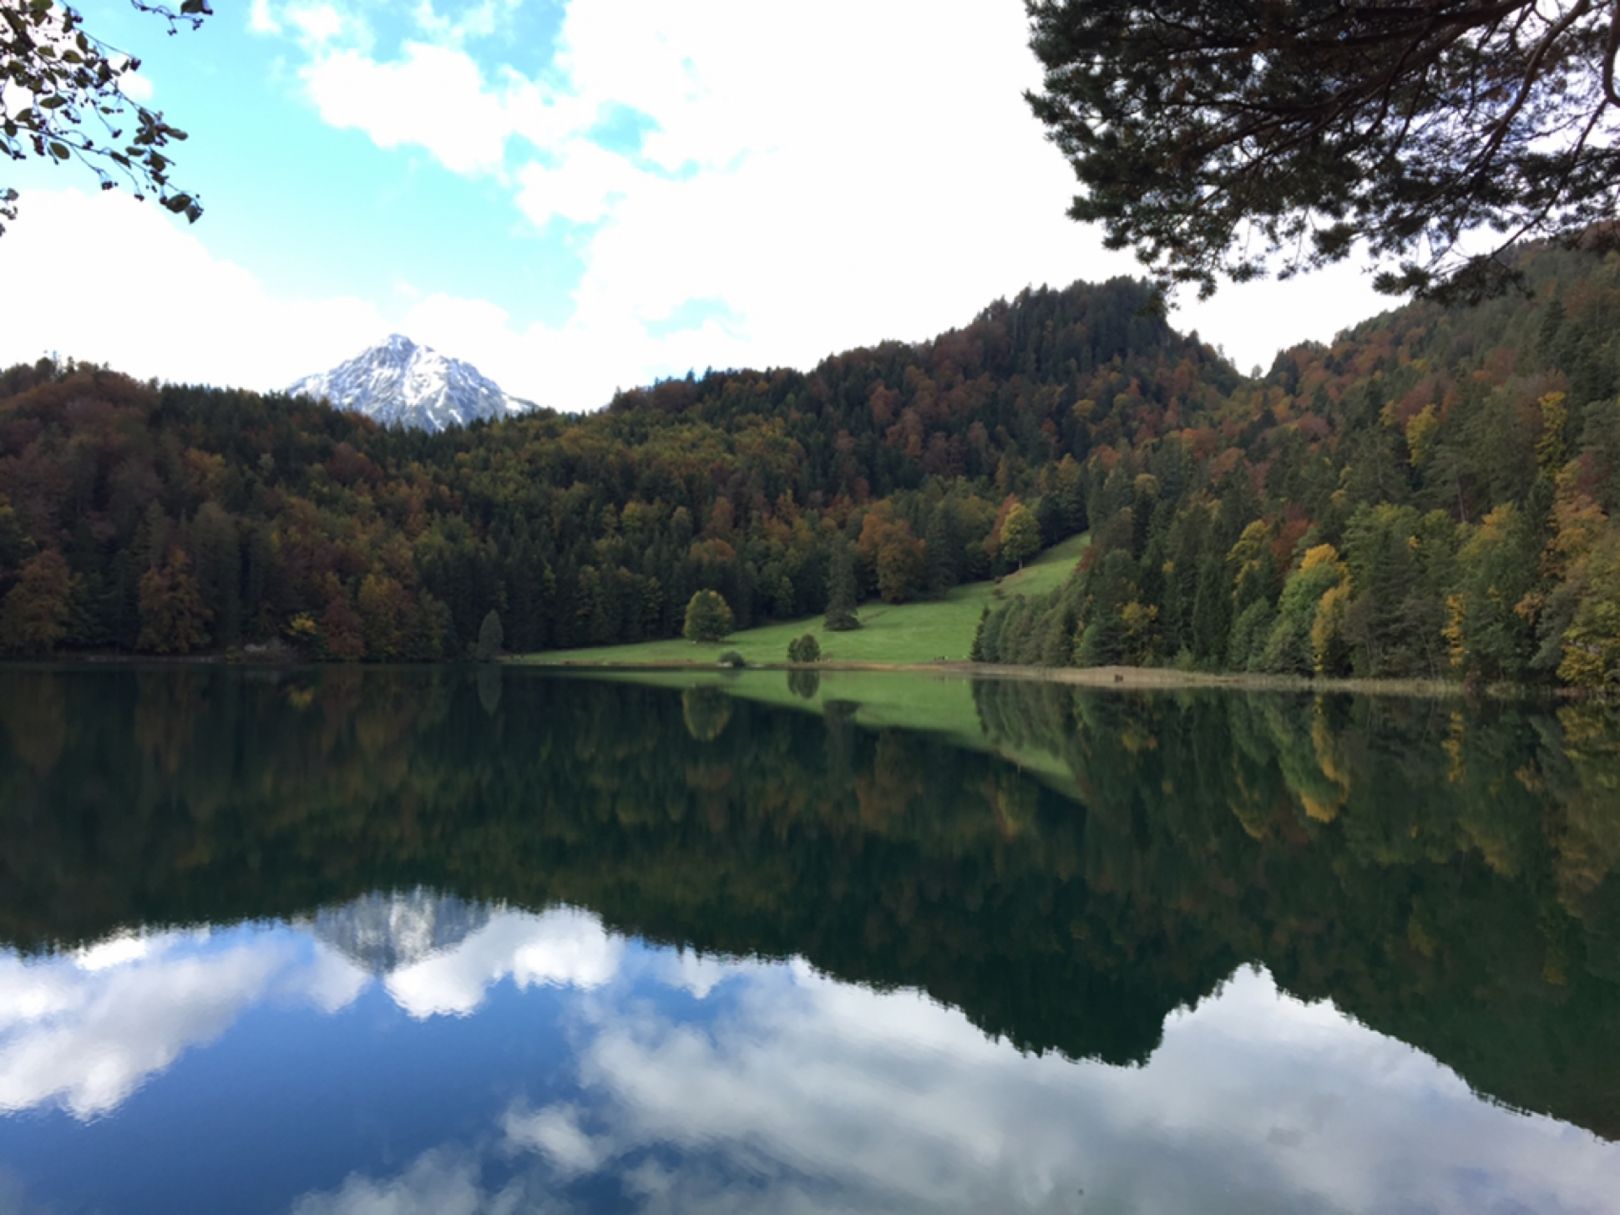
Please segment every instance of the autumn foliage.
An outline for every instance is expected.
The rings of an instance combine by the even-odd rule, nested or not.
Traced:
[[[1270,371],[1174,429],[1144,420],[1086,458],[1081,479],[1095,543],[1072,583],[1042,601],[1004,604],[981,630],[981,652],[990,661],[1159,664],[1284,674],[1567,683],[1592,688],[1620,687],[1620,258],[1541,247],[1520,262],[1533,294],[1470,307],[1411,306],[1363,324],[1327,345],[1306,345],[1280,355]]]

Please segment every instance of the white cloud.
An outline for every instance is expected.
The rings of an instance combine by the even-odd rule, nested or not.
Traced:
[[[821,6],[814,21],[792,22],[778,8],[746,2],[683,6],[633,0],[621,4],[570,4],[561,35],[557,68],[589,110],[621,104],[656,121],[638,162],[604,153],[578,131],[550,168],[519,171],[518,205],[539,224],[559,216],[607,220],[591,240],[570,326],[590,346],[621,350],[617,384],[713,365],[809,365],[826,353],[887,338],[920,339],[965,322],[989,301],[1030,285],[1137,272],[1130,256],[1103,251],[1097,235],[1063,216],[1073,178],[1021,98],[1038,77],[1019,6],[959,6],[946,22],[924,1],[875,6],[851,0]],[[1372,310],[1374,297],[1355,269],[1289,282],[1230,287],[1212,302],[1184,301],[1176,319],[1226,347],[1238,362],[1268,362],[1278,346],[1313,337],[1323,339]],[[646,321],[699,297],[725,300],[733,320],[722,335],[698,330],[659,343],[642,342]],[[672,180],[644,166],[697,168],[689,179]],[[606,382],[570,405],[604,398]]]
[[[15,1112],[54,1104],[85,1120],[114,1110],[149,1078],[165,1070],[185,1052],[220,1037],[250,1005],[272,996],[331,1012],[345,1006],[360,990],[351,966],[318,949],[312,957],[295,949],[285,935],[246,930],[239,941],[218,949],[203,949],[207,934],[121,934],[71,954],[30,960],[0,955],[0,1112]]]
[[[0,362],[58,350],[148,375],[269,389],[336,363],[395,329],[474,363],[514,394],[565,409],[597,408],[618,388],[710,366],[810,366],[825,354],[890,338],[919,340],[967,321],[991,300],[1033,284],[1105,278],[1137,267],[1062,214],[1074,182],[1020,95],[1038,77],[1019,5],[955,6],[946,21],[928,0],[829,0],[810,20],[749,0],[680,5],[652,0],[568,4],[550,65],[512,64],[471,41],[505,28],[516,7],[507,0],[462,5],[417,3],[397,50],[378,52],[378,6],[254,0],[249,29],[291,40],[303,58],[297,76],[323,120],[391,149],[422,148],[448,171],[491,180],[547,239],[513,241],[510,256],[544,258],[566,224],[585,267],[578,283],[547,285],[538,262],[539,292],[568,293],[566,320],[538,325],[513,316],[533,300],[449,293],[412,271],[421,298],[405,300],[385,284],[378,299],[297,299],[270,294],[251,270],[209,256],[206,225],[187,231],[157,209],[71,192],[29,194],[13,236],[0,242],[0,277],[30,286],[0,327]],[[1376,309],[1376,298],[1353,268],[1290,281],[1225,288],[1212,302],[1184,301],[1174,321],[1225,348],[1240,368],[1268,363],[1278,347],[1332,333]],[[651,121],[639,150],[611,150],[596,137],[601,118],[630,111]],[[657,323],[695,300],[719,301],[725,316],[673,331]],[[115,265],[126,291],[87,291],[83,284]],[[477,43],[517,57],[522,43]],[[442,215],[409,220],[434,230]]]
[[[515,1109],[509,1112],[503,1123],[505,1138],[512,1147],[540,1152],[560,1174],[574,1175],[594,1170],[604,1162],[608,1153],[581,1128],[581,1112],[572,1105],[558,1105],[532,1112]]]
[[[0,365],[52,353],[105,363],[137,376],[267,389],[280,388],[312,370],[334,365],[389,331],[375,306],[355,299],[302,299],[273,295],[249,269],[212,257],[197,234],[157,207],[136,202],[122,192],[28,191],[20,218],[0,241],[0,281],[16,285],[0,315]]]
[[[407,43],[401,58],[385,64],[358,50],[318,56],[306,72],[312,96],[329,123],[364,130],[383,148],[418,144],[455,172],[510,173],[516,206],[539,227],[556,220],[599,225],[584,245],[585,269],[568,322],[557,328],[483,330],[482,344],[517,393],[567,408],[594,408],[616,388],[707,366],[808,366],[827,353],[888,338],[921,339],[964,322],[993,299],[1034,284],[1135,272],[1136,264],[1063,216],[1073,179],[1021,98],[1038,77],[1018,6],[961,6],[945,22],[927,0],[873,6],[857,0],[829,0],[809,22],[748,0],[692,5],[622,0],[568,5],[548,82],[526,80],[508,67],[486,71],[460,46]],[[1228,288],[1215,302],[1184,301],[1177,320],[1225,347],[1238,363],[1268,362],[1280,345],[1331,333],[1373,310],[1373,295],[1356,270],[1343,269],[1295,282]],[[654,125],[638,151],[613,152],[594,140],[593,125],[602,114],[625,110],[647,115]],[[697,298],[724,301],[730,323],[649,337],[647,323]],[[424,30],[448,28],[430,9]]]
[[[249,8],[248,28],[251,32],[261,35],[273,35],[281,33],[283,28],[277,16],[271,0],[251,0]]]
[[[151,78],[136,71],[129,71],[119,77],[118,86],[120,91],[131,100],[139,104],[148,104],[153,98],[155,89]]]
[[[662,978],[668,985],[685,990],[696,999],[706,999],[719,984],[729,977],[759,968],[763,964],[742,962],[706,955],[683,949],[671,954],[663,954]]]
[[[514,13],[521,7],[523,0],[485,0],[475,5],[462,5],[456,14],[439,12],[431,0],[420,0],[413,14],[416,25],[425,34],[440,39],[457,43],[472,39],[488,37],[504,30]]]
[[[1060,1210],[1083,1191],[1088,1202],[1146,1213],[1270,1209],[1475,1211],[1485,1193],[1496,1209],[1604,1211],[1620,1148],[1547,1118],[1522,1115],[1481,1100],[1457,1075],[1403,1044],[1354,1024],[1327,1004],[1307,1004],[1282,994],[1265,973],[1240,972],[1214,997],[1169,1019],[1161,1048],[1141,1069],[1031,1056],[989,1040],[961,1014],[913,992],[877,993],[820,977],[801,965],[749,975],[735,1009],[714,1025],[687,1025],[645,1009],[614,1008],[579,1045],[582,1101],[610,1131],[591,1138],[589,1155],[624,1178],[642,1177],[650,1210],[728,1209],[704,1162],[723,1159],[722,1175],[751,1177],[747,1199],[761,1209]],[[648,1167],[643,1154],[654,1147],[673,1166]]]
[[[155,944],[159,939],[129,931],[124,931],[76,951],[74,955],[79,966],[88,971],[98,971],[140,960],[150,956]]]
[[[403,1215],[429,1209],[467,1213],[568,1207],[572,1193],[624,1192],[628,1208],[646,1212],[1035,1211],[1118,1208],[1154,1215],[1270,1209],[1344,1211],[1418,1210],[1460,1215],[1480,1209],[1606,1211],[1620,1147],[1547,1118],[1519,1114],[1480,1099],[1455,1074],[1407,1046],[1359,1026],[1326,1005],[1286,997],[1262,972],[1242,971],[1198,1007],[1169,1017],[1160,1050],[1140,1069],[1030,1055],[986,1037],[961,1014],[912,991],[876,992],[825,978],[801,962],[782,964],[717,964],[735,983],[727,1007],[689,1022],[627,980],[592,998],[572,1000],[565,1025],[577,1075],[559,1078],[569,1096],[534,1108],[520,1101],[496,1116],[495,1130],[428,1151],[395,1176],[352,1176],[336,1190],[303,1198],[293,1215]],[[651,973],[673,974],[660,952]]]
[[[341,13],[330,4],[319,3],[289,5],[286,16],[288,21],[299,33],[306,44],[319,47],[341,38],[349,24]]]
[[[307,1194],[294,1203],[291,1215],[515,1215],[518,1195],[490,1197],[481,1190],[476,1160],[447,1149],[424,1153],[397,1177],[380,1180],[352,1174],[335,1192]]]
[[[480,1006],[493,985],[509,978],[519,987],[546,985],[592,989],[608,983],[616,975],[624,952],[623,939],[608,934],[594,915],[564,908],[537,915],[518,912],[496,913],[485,926],[450,948],[390,973],[385,986],[396,1003],[412,1017],[470,1014]]]
[[[581,140],[570,144],[554,166],[533,161],[518,172],[517,206],[538,225],[543,226],[556,217],[578,224],[595,223],[609,213],[615,203],[643,186],[645,177],[626,160],[590,142]]]
[[[450,171],[461,173],[499,169],[511,126],[509,99],[487,89],[477,64],[462,51],[415,42],[406,44],[401,60],[382,64],[357,50],[344,50],[319,57],[302,73],[310,95],[325,121],[336,127],[361,129],[382,149],[410,144],[425,147]]]

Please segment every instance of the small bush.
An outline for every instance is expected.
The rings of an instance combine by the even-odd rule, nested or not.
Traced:
[[[734,650],[728,650],[720,655],[717,661],[720,666],[735,669],[740,669],[747,666],[746,660],[741,653]]]
[[[856,614],[848,611],[837,611],[830,609],[825,618],[824,627],[829,631],[837,632],[854,630],[860,628],[861,624]]]

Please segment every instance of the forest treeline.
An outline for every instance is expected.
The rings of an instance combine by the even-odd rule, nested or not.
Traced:
[[[1305,345],[1280,356],[1267,376],[1244,383],[1208,411],[1144,425],[1084,454],[1081,481],[1094,540],[1071,581],[1045,598],[1000,604],[981,624],[975,654],[988,661],[1088,665],[1119,663],[1328,676],[1460,678],[1469,681],[1559,682],[1591,688],[1620,684],[1620,258],[1541,246],[1521,258],[1529,290],[1470,307],[1409,306],[1364,323],[1329,345]]]
[[[1125,425],[1075,411],[1074,401],[1107,402],[1108,417],[1159,416],[1207,406],[1237,379],[1211,350],[1170,330],[1147,287],[1124,281],[1031,292],[989,308],[969,326],[922,345],[891,343],[830,358],[810,372],[713,372],[621,394],[603,412],[581,416],[541,413],[436,435],[390,429],[310,402],[238,391],[143,384],[106,371],[23,365],[0,374],[0,648],[18,654],[91,649],[171,654],[281,641],[325,659],[428,659],[466,654],[491,609],[500,615],[507,650],[521,651],[677,636],[693,592],[712,588],[725,597],[737,627],[824,611],[832,567],[847,552],[861,594],[901,602],[1017,567],[1030,545],[1003,546],[1003,527],[1048,543],[1084,527],[1079,464],[1102,431]]]
[[[1620,676],[1620,260],[1541,246],[1523,256],[1529,291],[1470,307],[1407,306],[1321,344],[1287,351],[1264,377],[1242,378],[1215,351],[1169,327],[1153,289],[1130,280],[1025,292],[929,343],[889,343],[832,357],[810,371],[717,371],[623,393],[596,415],[542,413],[435,435],[388,429],[310,402],[238,391],[138,383],[108,371],[41,364],[0,372],[0,651],[29,654],[82,650],[173,654],[281,643],[315,658],[394,660],[465,656],[493,610],[508,650],[529,651],[677,636],[694,592],[718,591],[739,627],[825,612],[836,570],[853,568],[858,594],[900,603],[1014,569],[1031,548],[1090,527],[1095,541],[1071,583],[1044,600],[1011,600],[983,621],[976,654],[1000,662],[1173,664],[1203,669],[1614,684]]]

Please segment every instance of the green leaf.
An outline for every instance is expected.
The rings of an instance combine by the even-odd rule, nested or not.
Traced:
[[[52,110],[59,108],[67,104],[67,100],[59,95],[53,95],[41,99],[38,103],[39,107],[43,109]]]
[[[59,160],[64,160],[68,159],[70,155],[70,151],[67,145],[57,141],[53,141],[49,145],[50,152]]]

